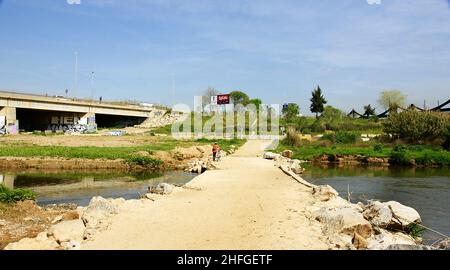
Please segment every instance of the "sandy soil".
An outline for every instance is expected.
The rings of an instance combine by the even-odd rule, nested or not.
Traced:
[[[208,171],[191,181],[188,186],[199,187],[203,190],[184,190],[158,200],[150,204],[144,204],[139,208],[125,209],[113,218],[109,229],[96,234],[93,241],[83,243],[82,249],[243,249],[256,250],[267,249],[328,249],[319,224],[307,217],[306,207],[314,203],[310,188],[301,185],[275,167],[271,161],[255,157],[262,154],[264,142],[258,141],[250,141],[233,155],[223,158],[219,164],[220,170]]]
[[[24,238],[34,238],[40,233],[47,230],[50,226],[52,221],[55,217],[64,213],[66,211],[46,211],[39,207],[32,201],[25,201],[23,202],[19,202],[14,205],[8,205],[0,203],[0,250],[1,250],[10,243],[12,243]]]

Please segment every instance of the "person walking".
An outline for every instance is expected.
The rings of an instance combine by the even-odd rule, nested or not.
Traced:
[[[213,145],[212,149],[213,157],[213,161],[216,161],[217,156],[220,150],[220,146],[219,146],[216,141]]]

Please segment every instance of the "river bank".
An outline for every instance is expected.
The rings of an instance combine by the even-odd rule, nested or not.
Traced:
[[[24,135],[0,137],[0,169],[5,170],[31,169],[60,170],[75,170],[112,169],[125,171],[184,169],[195,159],[205,158],[210,154],[212,141],[206,140],[178,140],[162,137],[157,137],[141,134],[118,137],[110,136],[96,136],[84,135],[80,136],[64,135],[45,136],[31,135]],[[224,151],[229,152],[242,145],[245,140],[218,140],[219,143]]]
[[[160,193],[165,193],[166,187],[171,191],[169,195],[147,194],[144,199],[134,200],[93,198],[89,206],[78,209],[81,218],[76,221],[56,223],[57,228],[39,236],[37,240],[25,240],[9,247],[13,249],[24,248],[31,245],[52,248],[57,241],[59,248],[80,249],[368,249],[383,249],[396,244],[407,244],[408,248],[420,247],[412,237],[402,233],[389,231],[386,225],[375,226],[373,219],[369,218],[373,205],[354,205],[337,196],[337,192],[330,187],[316,187],[310,184],[305,185],[294,181],[293,176],[279,169],[280,162],[262,159],[261,142],[249,142],[233,155],[225,158],[217,165],[218,169],[201,174],[182,188],[163,186]],[[60,232],[68,228],[76,228],[77,234],[69,241],[56,240],[61,236]],[[409,208],[389,203],[404,210]]]
[[[310,142],[306,142],[299,146],[288,145],[283,140],[278,147],[276,152],[281,152],[287,150],[292,151],[292,157],[296,159],[308,161],[318,164],[364,165],[377,166],[382,166],[386,167],[391,166],[422,167],[430,168],[443,167],[450,167],[450,152],[438,146],[414,145],[405,145],[401,144],[397,145],[385,145],[377,143],[365,142],[350,144],[345,144],[333,145],[327,142],[320,141]]]

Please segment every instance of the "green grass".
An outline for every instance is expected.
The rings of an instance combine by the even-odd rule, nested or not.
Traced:
[[[426,230],[426,229],[422,227],[418,224],[414,223],[412,223],[406,227],[405,230],[409,235],[415,239],[420,238],[421,238],[423,234]]]
[[[161,167],[164,163],[163,161],[149,157],[135,156],[131,156],[126,159],[126,163],[130,165],[141,166],[149,167],[155,169],[161,168]]]
[[[345,145],[332,147],[313,145],[307,145],[295,148],[281,144],[277,149],[277,151],[290,150],[294,152],[293,158],[305,160],[311,160],[315,157],[326,155],[362,155],[370,157],[379,157],[381,158],[390,156],[390,149],[384,149],[381,151],[375,151],[370,147],[350,147]]]
[[[152,152],[157,151],[169,151],[178,146],[182,147],[191,145],[193,142],[183,141],[179,141],[172,139],[167,140],[162,140],[151,144],[129,147],[86,147],[50,146],[26,145],[17,145],[9,144],[0,146],[0,156],[21,157],[50,157],[73,158],[100,159],[100,158],[107,159],[122,159],[126,158],[131,154],[135,152],[142,151]]]
[[[148,144],[139,146],[127,147],[78,147],[56,146],[21,145],[11,144],[0,146],[0,156],[5,157],[57,157],[70,159],[73,158],[98,159],[108,159],[112,160],[117,159],[129,159],[132,154],[139,151],[146,151],[150,153],[157,151],[170,151],[178,147],[189,147],[197,144],[212,144],[213,140],[203,140],[191,141],[186,140],[180,141],[173,139],[163,139],[152,144]],[[227,150],[231,148],[231,145],[240,146],[246,141],[234,139],[236,140],[217,140],[223,149]]]
[[[305,160],[312,160],[316,157],[327,155],[361,155],[367,157],[386,158],[390,158],[390,163],[394,165],[404,165],[408,166],[413,165],[429,167],[432,166],[450,166],[450,152],[442,149],[442,147],[418,145],[403,145],[400,147],[386,146],[382,146],[378,143],[367,143],[367,147],[360,144],[344,144],[322,145],[320,142],[306,143],[299,147],[293,147],[281,142],[276,151],[280,152],[284,150],[292,150],[294,153],[293,158]]]
[[[25,189],[14,189],[14,190],[7,188],[2,185],[0,185],[0,202],[9,204],[27,200],[34,200],[36,199],[36,195],[33,191]]]

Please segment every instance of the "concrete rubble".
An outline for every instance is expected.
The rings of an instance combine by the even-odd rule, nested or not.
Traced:
[[[189,116],[185,114],[171,113],[167,113],[160,117],[157,117],[149,119],[145,121],[141,124],[134,127],[141,128],[154,128],[166,126],[171,125],[175,123],[181,121],[183,121]]]

